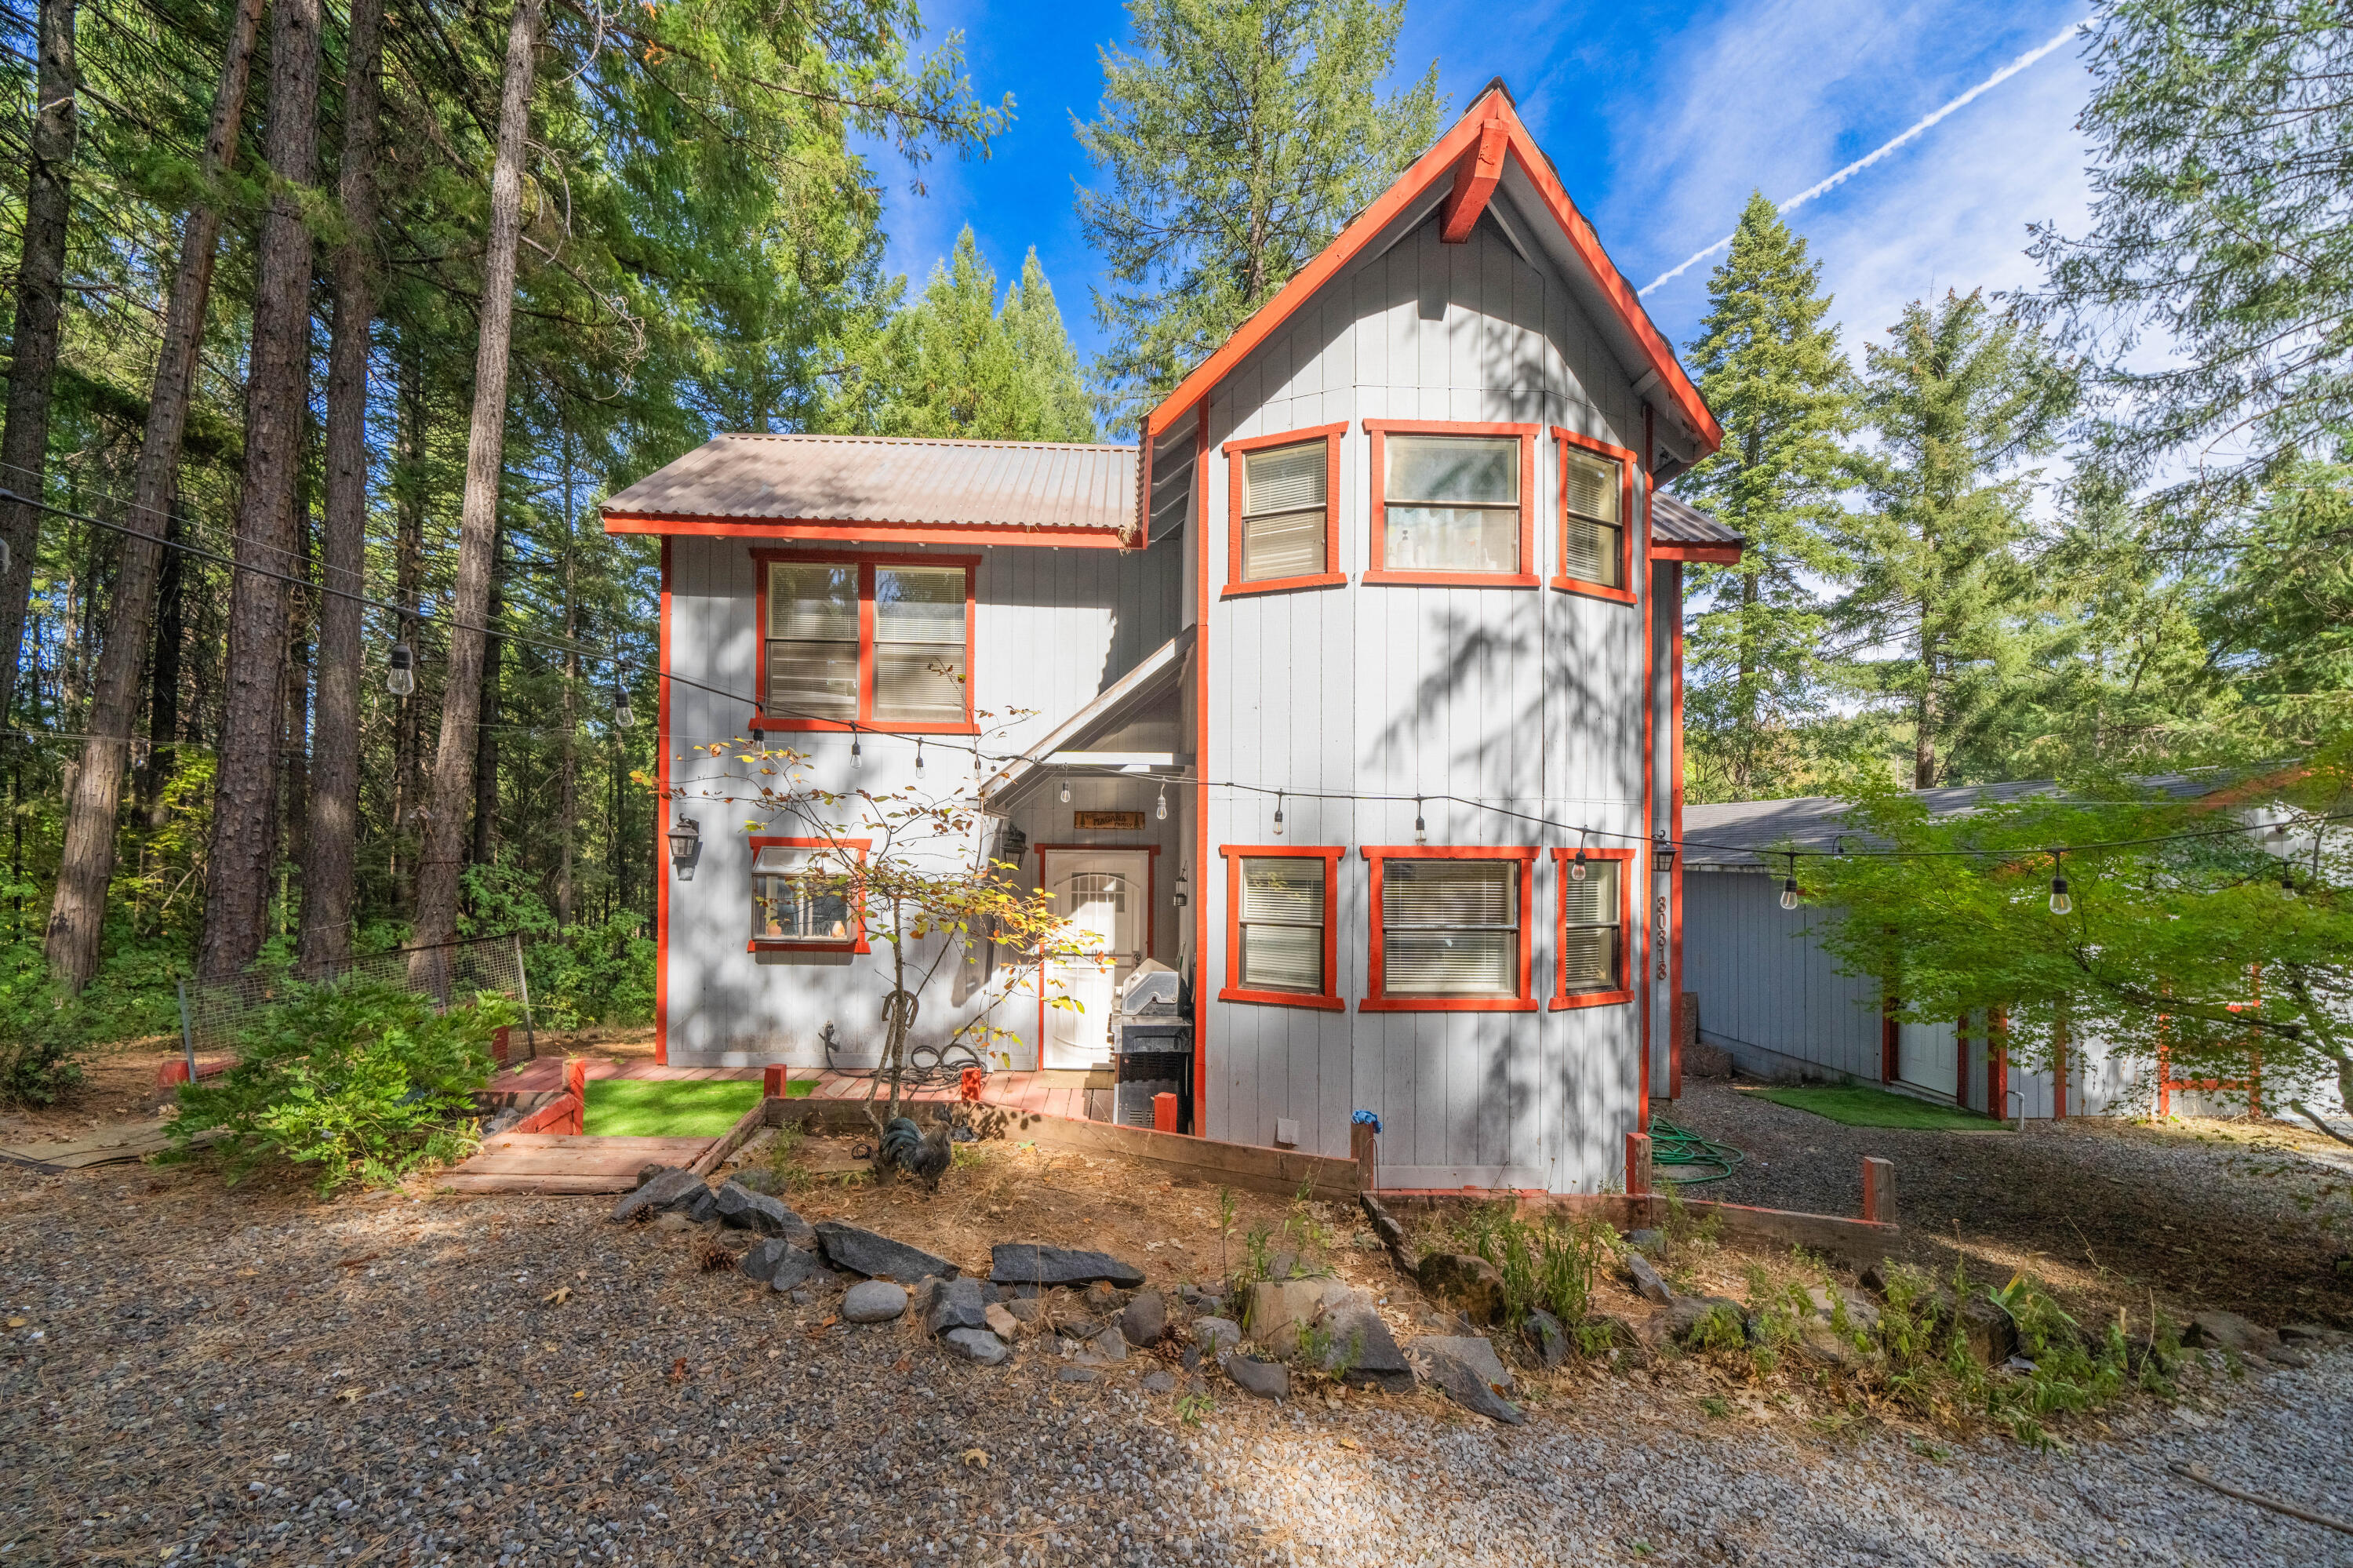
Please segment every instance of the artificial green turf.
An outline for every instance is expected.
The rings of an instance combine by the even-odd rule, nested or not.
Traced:
[[[587,1082],[584,1130],[591,1136],[717,1137],[725,1133],[763,1097],[759,1080],[674,1080],[592,1079]]]
[[[1849,1126],[1900,1128],[1936,1130],[1985,1132],[2007,1126],[1980,1115],[1856,1084],[1778,1086],[1749,1091],[1757,1097],[1813,1113]]]
[[[801,1098],[812,1097],[818,1081],[815,1079],[787,1079],[784,1086],[784,1098]]]

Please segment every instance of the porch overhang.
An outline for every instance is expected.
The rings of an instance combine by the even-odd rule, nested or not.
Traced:
[[[1177,752],[1092,749],[1093,742],[1118,730],[1155,705],[1179,697],[1195,632],[1189,626],[1145,658],[1062,724],[984,782],[981,798],[988,810],[999,811],[1060,768],[1079,768],[1143,775],[1181,772],[1192,759]]]

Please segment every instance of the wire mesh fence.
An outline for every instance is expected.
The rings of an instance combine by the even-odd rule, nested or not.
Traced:
[[[491,991],[515,1001],[522,1012],[525,1055],[536,1056],[522,937],[502,935],[364,955],[330,964],[246,972],[225,983],[180,982],[178,999],[189,1079],[197,1077],[199,1054],[233,1054],[237,1037],[257,1015],[287,1001],[301,989],[360,981],[390,985],[431,997],[438,1010]]]

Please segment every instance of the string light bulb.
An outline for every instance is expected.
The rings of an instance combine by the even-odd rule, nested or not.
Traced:
[[[415,692],[414,652],[408,643],[401,641],[394,644],[389,652],[386,688],[393,696],[406,698]]]
[[[2280,864],[2280,884],[2283,893],[2290,898],[2295,897],[2298,893],[2292,874],[2292,863],[2283,856]]]
[[[1780,907],[1786,911],[1794,911],[1799,907],[1800,899],[1799,886],[1795,874],[1795,854],[1788,855],[1788,872],[1779,900]]]
[[[1587,879],[1588,868],[1588,859],[1584,835],[1581,832],[1579,846],[1568,871],[1572,881],[1581,883]]]
[[[1060,803],[1066,805],[1070,804],[1072,799],[1072,791],[1069,782],[1066,778],[1060,786],[1059,798]]]
[[[1417,797],[1416,802],[1417,813],[1414,821],[1415,843],[1419,844],[1428,844],[1428,836],[1423,810],[1424,803],[1422,798]]]
[[[862,765],[862,756],[860,739],[857,732],[852,729],[852,745],[850,750],[850,765],[853,770],[860,768]]]
[[[916,743],[914,759],[914,769],[916,773],[921,774],[924,768],[923,740],[918,736]]]
[[[1169,814],[1165,782],[1160,788],[1155,811],[1155,820],[1165,821]]]
[[[627,688],[617,681],[614,692],[614,704],[613,715],[615,724],[621,728],[631,728],[634,724],[634,713]]]
[[[1277,804],[1273,814],[1272,824],[1272,831],[1275,836],[1282,836],[1284,830],[1284,811],[1283,808],[1284,795],[1283,791],[1278,791]]]
[[[2073,903],[2068,885],[2059,855],[2055,852],[2052,856],[2054,868],[2049,901],[2050,912],[2055,916],[2065,916],[2072,912]]]

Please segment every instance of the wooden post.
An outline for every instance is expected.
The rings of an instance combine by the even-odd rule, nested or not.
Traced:
[[[1630,1196],[1648,1197],[1653,1192],[1653,1177],[1651,1139],[1648,1134],[1636,1132],[1627,1134],[1626,1187]]]
[[[1864,1157],[1862,1160],[1862,1218],[1865,1222],[1892,1225],[1897,1224],[1893,1161],[1883,1158]]]
[[[570,1131],[575,1134],[585,1134],[586,1084],[586,1059],[568,1058],[565,1064],[564,1083],[565,1093],[572,1097],[575,1107]]]
[[[763,1066],[763,1098],[786,1098],[786,1086],[789,1070],[786,1065],[778,1064]]]
[[[1359,1191],[1368,1192],[1377,1190],[1377,1134],[1371,1126],[1362,1123],[1351,1123],[1351,1156],[1357,1165]]]
[[[1174,1134],[1179,1130],[1180,1099],[1176,1094],[1163,1092],[1153,1097],[1154,1127],[1155,1131]],[[966,1097],[977,1099],[978,1096],[975,1094]]]

